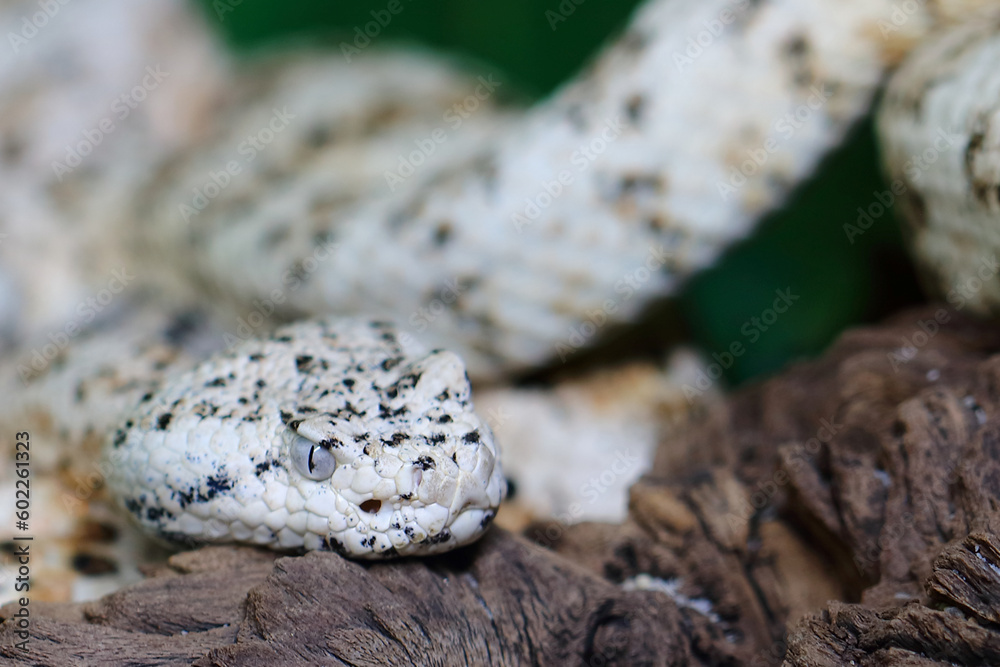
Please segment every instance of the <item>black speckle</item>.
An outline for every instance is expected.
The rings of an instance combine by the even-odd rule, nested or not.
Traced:
[[[394,357],[383,360],[381,367],[384,371],[389,371],[398,365],[403,361],[403,357]]]
[[[308,355],[301,355],[296,357],[295,362],[297,370],[301,372],[307,369],[308,366],[313,359],[313,357]]]
[[[140,401],[142,403],[148,402],[149,401],[153,398],[153,394],[151,392],[147,392],[147,393],[143,395]]]
[[[178,491],[174,491],[177,497],[176,499],[179,505],[182,510],[194,501],[195,497],[194,491],[190,490],[186,492],[182,491]]]
[[[157,421],[157,430],[165,430],[171,422],[172,417],[172,413],[167,412],[160,416]]]
[[[449,541],[452,537],[448,528],[443,528],[440,532],[435,535],[427,537],[423,543],[434,545]]]
[[[406,414],[409,410],[404,406],[396,410],[392,410],[383,403],[380,403],[379,408],[379,413],[378,417],[381,419],[388,419]]]
[[[182,346],[187,339],[198,330],[199,316],[196,312],[189,311],[176,316],[164,332],[163,336],[166,342],[173,346]]]
[[[313,148],[321,148],[329,143],[333,139],[333,135],[328,127],[320,125],[309,129],[306,135],[305,139],[309,146]]]
[[[429,456],[422,456],[415,461],[414,465],[420,468],[425,471],[435,469],[436,465],[433,459]]]
[[[450,240],[453,234],[453,228],[450,222],[441,222],[435,230],[433,239],[435,244],[438,246],[443,246]]]
[[[192,411],[199,416],[203,417],[207,417],[215,415],[219,408],[215,405],[206,401],[202,401],[202,402],[193,407]]]
[[[258,388],[262,388],[266,387],[266,381],[262,379],[258,379],[255,384]]]
[[[117,429],[114,436],[113,441],[113,448],[119,448],[125,442],[126,438],[126,431],[122,429]]]
[[[463,436],[464,442],[469,443],[476,443],[480,442],[480,435],[477,429],[473,431],[468,433]]]
[[[646,101],[642,95],[637,93],[629,97],[626,102],[626,113],[630,121],[634,123],[640,120],[646,103]]]
[[[242,405],[246,405],[250,401],[245,397],[240,397],[237,402]]]
[[[75,571],[82,574],[90,576],[97,576],[118,573],[118,567],[115,562],[107,558],[83,553],[75,554],[72,560],[72,566]]]
[[[280,416],[281,420],[284,424],[288,425],[291,420],[292,420],[293,416],[291,413],[284,411],[280,411]]]
[[[249,360],[255,362],[257,362],[264,358],[264,355],[260,353],[254,353],[250,355],[249,356]]]
[[[804,36],[798,34],[785,45],[785,53],[794,58],[800,58],[806,54],[809,49],[809,45]]]
[[[218,493],[227,491],[232,489],[232,481],[223,472],[216,475],[208,477],[205,483],[208,491],[205,495],[207,499],[211,499],[218,495]]]
[[[453,421],[451,416],[446,414],[437,419],[438,423],[443,424],[451,423]]]
[[[366,415],[368,411],[359,411],[354,407],[352,403],[349,401],[345,403],[345,407],[339,412],[345,412],[349,415],[358,416],[362,417]]]
[[[345,378],[342,382],[345,386],[349,388],[353,388],[355,384],[355,380],[351,378]]]
[[[147,520],[154,522],[158,521],[165,516],[172,519],[173,515],[163,508],[155,507],[149,507],[146,511],[146,516]]]
[[[143,512],[143,505],[139,500],[132,498],[128,498],[124,500],[125,508],[136,517],[141,519]]]
[[[205,384],[206,387],[222,387],[226,386],[226,382],[225,378],[218,377]]]
[[[489,525],[496,516],[496,511],[490,510],[485,512],[482,520],[480,526],[481,529]]]
[[[428,442],[433,445],[438,445],[442,443],[446,440],[446,435],[439,433],[431,435],[428,439]]]
[[[272,339],[277,342],[288,343],[292,341],[292,337],[287,335],[282,335],[284,336],[277,337]]]
[[[323,539],[322,550],[327,551],[331,551],[345,557],[349,555],[347,550],[343,543],[332,537],[327,537]]]
[[[258,478],[264,473],[271,469],[271,461],[265,461],[265,462],[257,464],[255,468],[255,473]]]

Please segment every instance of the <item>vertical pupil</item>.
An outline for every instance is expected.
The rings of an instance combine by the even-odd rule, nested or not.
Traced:
[[[314,446],[310,448],[308,459],[309,472],[313,474],[315,467],[313,457],[316,447]]]

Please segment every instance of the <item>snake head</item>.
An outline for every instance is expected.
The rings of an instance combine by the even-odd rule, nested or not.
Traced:
[[[391,555],[424,555],[448,550],[477,539],[491,522],[506,490],[491,430],[472,410],[469,382],[462,359],[449,351],[436,351],[401,365],[344,398],[342,409],[289,420],[283,433],[284,451],[291,482],[306,500],[311,529],[305,537],[306,548],[329,548],[354,557],[383,557]]]
[[[402,339],[390,324],[334,318],[301,322],[277,330],[269,339],[251,339],[167,380],[129,413],[108,443],[109,489],[141,525],[166,540],[185,542],[247,542],[277,549],[328,549],[359,559],[438,553],[470,542],[481,536],[494,516],[506,490],[491,430],[473,411],[469,382],[462,359],[448,351],[429,352]]]

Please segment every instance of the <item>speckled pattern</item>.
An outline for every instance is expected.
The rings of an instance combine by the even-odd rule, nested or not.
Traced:
[[[847,231],[850,237],[864,233],[881,215],[882,208],[895,202],[904,213],[907,237],[928,285],[957,310],[967,308],[981,314],[1000,315],[1000,266],[997,259],[1000,249],[1000,56],[1000,6],[993,17],[959,26],[920,46],[890,81],[878,119],[882,151],[891,186],[867,203]]]
[[[281,294],[289,311],[319,315],[331,312],[388,318],[410,326],[430,343],[462,354],[474,379],[491,379],[537,366],[599,338],[578,339],[573,332],[588,319],[619,323],[633,321],[651,301],[676,292],[683,279],[712,264],[725,248],[749,234],[760,218],[776,208],[866,111],[895,54],[918,39],[931,20],[922,4],[900,33],[882,34],[878,25],[892,16],[895,0],[649,0],[594,63],[548,99],[509,118],[487,109],[513,86],[513,81],[481,75],[464,83],[424,58],[389,61],[372,53],[349,64],[333,60],[307,78],[293,72],[232,113],[233,132],[164,175],[143,199],[140,235],[153,252],[245,305]],[[204,187],[209,169],[220,170],[242,138],[267,126],[275,108],[298,115],[254,161],[253,174],[208,200],[196,215],[178,204],[192,202],[192,187]],[[426,115],[430,125],[404,134],[383,127],[443,96],[438,81],[455,80],[443,91],[480,104],[457,129],[446,120],[449,103]],[[335,139],[319,147],[302,147],[321,116]],[[385,91],[410,101],[385,115]],[[407,79],[427,82],[428,94],[412,97]],[[327,93],[346,81],[352,102]],[[439,128],[443,142],[430,139]]]
[[[107,481],[112,492],[139,523],[165,540],[195,543],[241,541],[281,549],[328,549],[351,557],[370,558],[438,553],[474,541],[489,525],[506,490],[491,430],[473,413],[469,382],[462,361],[452,352],[438,350],[427,353],[408,341],[402,342],[389,324],[348,319],[309,321],[279,329],[268,339],[246,341],[166,382],[161,390],[148,394],[109,437],[106,455],[114,470]]]

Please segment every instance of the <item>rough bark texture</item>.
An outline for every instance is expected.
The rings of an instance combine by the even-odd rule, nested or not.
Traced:
[[[652,472],[632,489],[631,517],[623,527],[538,525],[527,534],[615,582],[646,573],[673,583],[676,602],[695,629],[693,647],[716,665],[728,654],[738,664],[836,665],[999,664],[1000,536],[1000,356],[1000,326],[967,319],[953,309],[936,306],[903,313],[881,326],[846,333],[820,360],[796,366],[769,382],[744,389],[694,421],[682,435],[662,444]],[[715,615],[705,627],[685,600],[706,600]]]
[[[12,664],[197,664],[201,665],[556,664],[790,665],[1000,665],[1000,356],[1000,327],[968,320],[954,311],[933,307],[903,314],[880,327],[849,332],[820,360],[797,366],[767,383],[746,388],[695,419],[683,433],[662,444],[653,471],[632,488],[630,517],[623,525],[547,523],[528,528],[530,542],[496,529],[473,547],[434,559],[358,564],[326,552],[287,558],[249,548],[209,548],[177,555],[143,582],[90,604],[33,606],[27,654],[14,648],[15,628],[9,621],[0,626],[0,658]]]

